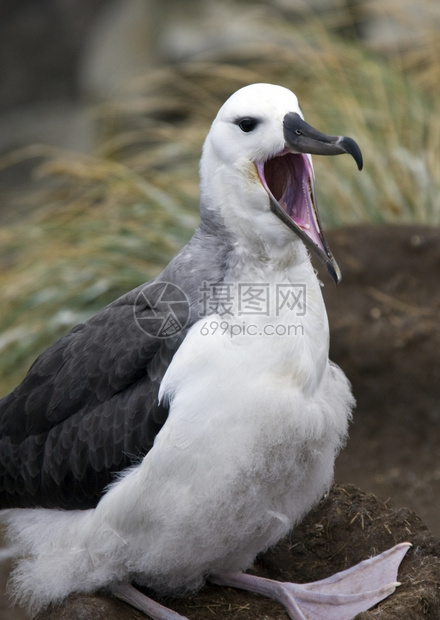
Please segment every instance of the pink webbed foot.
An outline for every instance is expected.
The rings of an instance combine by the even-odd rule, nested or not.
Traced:
[[[230,573],[213,576],[209,579],[212,583],[234,587],[258,593],[276,600],[283,605],[292,620],[351,620],[359,613],[367,610],[391,594],[399,584],[396,580],[399,565],[411,545],[407,543],[401,543],[393,548],[323,580],[305,584],[298,584],[276,581],[242,573]]]
[[[129,583],[119,583],[113,585],[110,590],[113,596],[127,603],[133,607],[143,612],[153,620],[189,620],[186,618],[151,599],[142,593]]]

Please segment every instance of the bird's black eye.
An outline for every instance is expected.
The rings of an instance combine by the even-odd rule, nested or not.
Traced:
[[[256,126],[258,123],[257,119],[251,118],[244,118],[239,120],[238,119],[237,123],[239,127],[244,133],[248,133],[252,131]]]

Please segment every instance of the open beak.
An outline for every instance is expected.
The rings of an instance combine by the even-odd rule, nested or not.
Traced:
[[[291,229],[299,236],[311,252],[322,261],[335,283],[340,281],[341,273],[322,232],[314,191],[314,175],[310,154],[333,155],[347,153],[352,155],[361,171],[363,165],[361,152],[355,141],[350,138],[323,134],[309,125],[296,113],[289,113],[284,117],[283,128],[286,148],[272,159],[255,164],[261,182],[269,195],[271,210]]]

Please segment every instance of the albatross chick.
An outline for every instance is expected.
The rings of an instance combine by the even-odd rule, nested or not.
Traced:
[[[362,154],[352,138],[325,135],[306,123],[295,95],[283,87],[255,83],[236,92],[220,109],[205,142],[201,162],[201,222],[192,239],[155,280],[128,293],[67,334],[39,357],[20,386],[0,402],[0,501],[14,553],[20,558],[11,578],[16,598],[35,610],[62,600],[70,593],[104,589],[158,620],[183,618],[141,593],[134,585],[143,585],[159,597],[194,592],[207,581],[258,592],[283,603],[291,619],[348,620],[395,591],[398,567],[409,546],[407,542],[323,581],[306,584],[280,583],[243,573],[260,553],[285,536],[324,494],[332,482],[334,459],[345,440],[354,401],[345,374],[328,359],[329,329],[320,285],[310,260],[309,251],[324,264],[336,283],[341,275],[323,234],[316,205],[311,155],[350,154],[362,169]]]

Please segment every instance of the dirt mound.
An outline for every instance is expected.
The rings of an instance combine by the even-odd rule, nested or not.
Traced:
[[[362,227],[337,229],[328,235],[330,245],[341,267],[342,284],[334,287],[323,274],[324,293],[331,329],[331,358],[341,366],[351,381],[357,404],[347,446],[336,461],[336,481],[354,483],[363,490],[376,493],[383,500],[391,497],[394,506],[406,506],[416,511],[434,535],[440,537],[440,462],[437,457],[440,439],[440,230],[435,228],[408,226]]]
[[[359,620],[418,620],[437,620],[440,616],[440,599],[437,594],[440,583],[440,542],[432,536],[415,513],[407,509],[393,510],[374,496],[360,491],[356,487],[335,485],[330,492],[287,539],[259,558],[255,564],[253,572],[261,576],[287,581],[306,582],[324,578],[388,548],[399,542],[410,541],[413,545],[400,566],[399,579],[402,583],[395,593],[372,610],[358,615]],[[183,600],[166,601],[173,609],[191,619],[208,620],[215,618],[228,618],[234,620],[285,620],[288,616],[280,605],[270,600],[242,591],[208,585],[197,595]],[[117,620],[133,620],[145,617],[119,601],[102,596],[71,596],[60,606],[43,612],[34,620]]]

